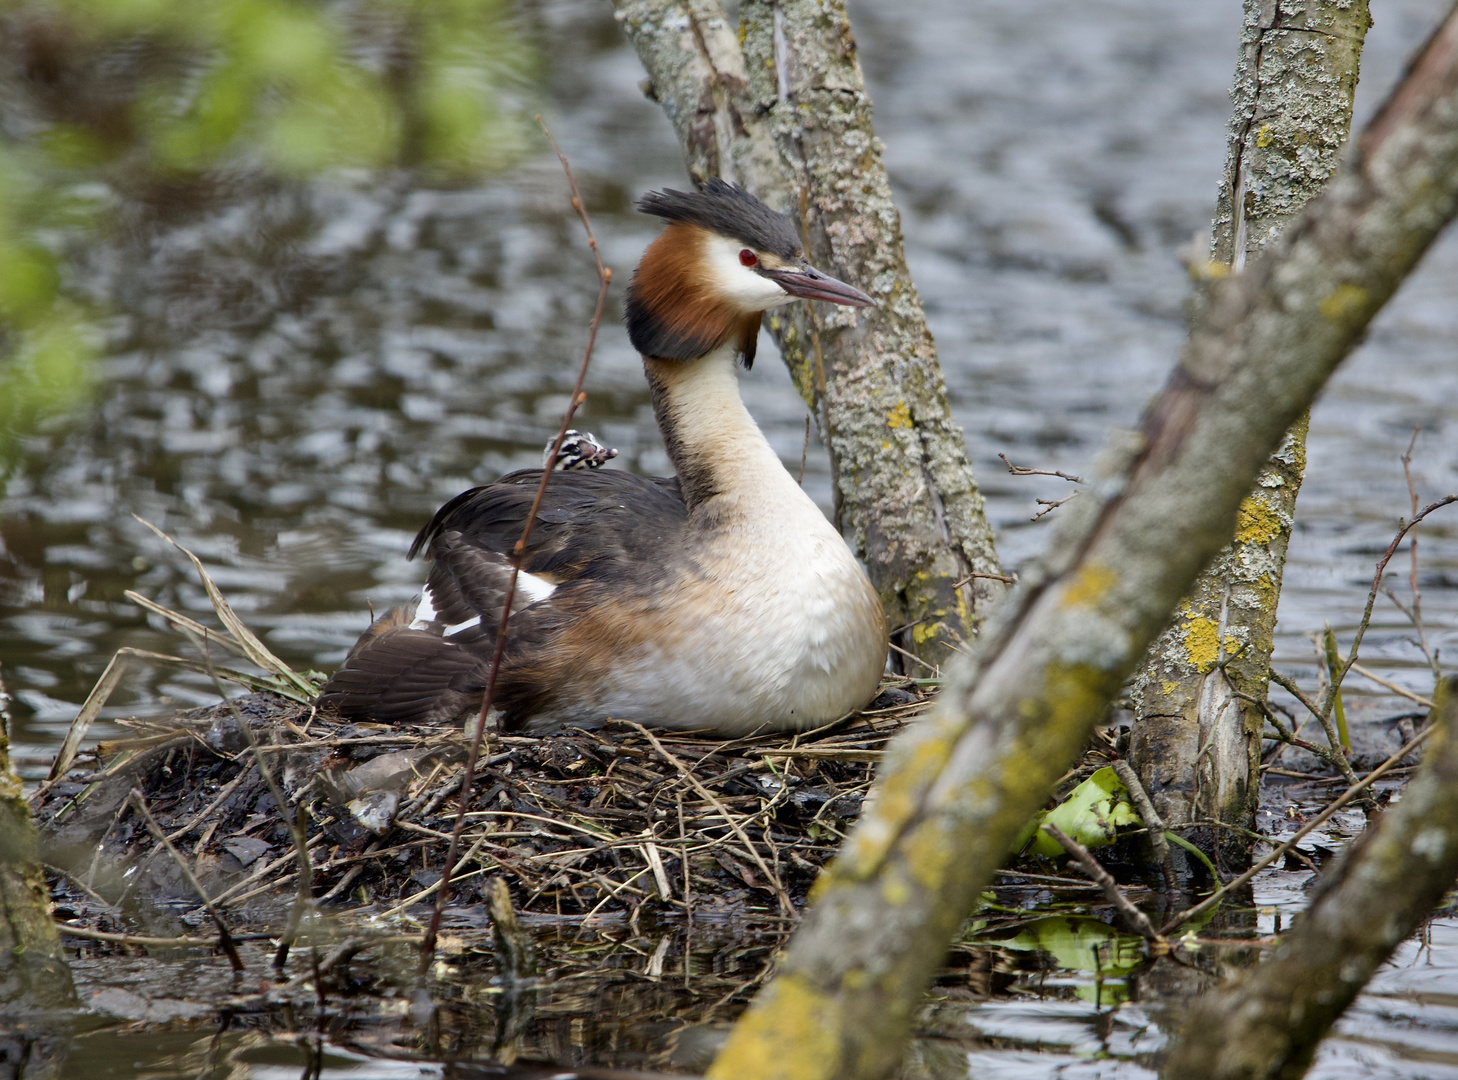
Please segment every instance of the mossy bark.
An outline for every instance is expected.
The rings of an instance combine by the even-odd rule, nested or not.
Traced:
[[[21,782],[10,762],[8,729],[0,723],[0,1015],[62,1008],[76,1005],[74,989],[51,914],[47,887],[40,861],[37,838],[22,791]]]
[[[944,958],[949,941],[1058,777],[1080,753],[1092,728],[1201,571],[1235,531],[1239,510],[1262,467],[1441,229],[1458,213],[1458,16],[1447,26],[1449,48],[1430,48],[1364,135],[1357,155],[1248,271],[1219,283],[1167,386],[1147,410],[1139,433],[1115,439],[1085,494],[1062,513],[1050,554],[984,634],[969,662],[958,664],[932,713],[893,743],[869,806],[815,891],[812,905],[772,978],[736,1025],[709,1076],[795,1080],[881,1078],[895,1069],[924,992]]]
[[[1433,727],[1421,769],[1405,788],[1401,799],[1318,880],[1309,908],[1270,951],[1266,960],[1245,976],[1192,1004],[1182,1018],[1162,1076],[1169,1080],[1257,1080],[1261,1078],[1300,1078],[1311,1063],[1319,1042],[1397,945],[1415,930],[1458,879],[1458,677],[1440,681],[1431,716]]]
[[[1262,471],[1241,509],[1233,542],[1213,561],[1148,654],[1134,682],[1135,721],[1130,757],[1166,824],[1175,829],[1203,819],[1252,828],[1259,799],[1258,776],[1263,718],[1255,703],[1266,698],[1278,603],[1296,499],[1304,475],[1307,417],[1300,419]],[[1226,165],[1214,225],[1211,262],[1195,270],[1205,279],[1241,272],[1325,185],[1347,140],[1363,42],[1370,21],[1367,0],[1246,0],[1240,54],[1232,91],[1233,108]],[[1239,833],[1212,828],[1193,838],[1227,865],[1248,864],[1249,846]]]
[[[652,95],[663,105],[684,148],[689,172],[696,182],[717,175],[740,182],[764,201],[798,219],[809,261],[867,290],[880,303],[864,311],[803,303],[776,313],[767,323],[831,454],[838,524],[868,569],[903,648],[935,667],[970,639],[1003,589],[993,540],[960,428],[952,417],[936,352],[904,255],[899,217],[892,197],[843,0],[744,0],[737,36],[716,0],[616,0],[617,15],[650,75]]]

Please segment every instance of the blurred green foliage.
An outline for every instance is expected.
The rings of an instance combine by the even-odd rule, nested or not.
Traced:
[[[0,34],[8,93],[0,136],[0,479],[22,433],[85,396],[98,339],[82,306],[63,294],[63,250],[105,215],[109,170],[140,172],[174,182],[222,168],[251,168],[295,179],[341,167],[416,167],[462,177],[504,165],[524,149],[535,56],[513,25],[506,0],[354,0],[336,3],[280,0],[0,0]]]

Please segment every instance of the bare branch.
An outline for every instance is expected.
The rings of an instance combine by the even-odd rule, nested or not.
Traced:
[[[1082,477],[1057,470],[1051,470],[1020,466],[1014,465],[1003,452],[997,455],[1004,462],[1010,474],[1018,476],[1039,475],[1052,476],[1064,479],[1071,482],[1081,484],[1085,482]]]
[[[1167,948],[1168,944],[1155,929],[1147,917],[1125,895],[1114,880],[1085,846],[1074,840],[1052,824],[1044,823],[1041,828],[1061,845],[1078,866],[1100,887],[1130,928],[1152,943],[1156,943]]]
[[[582,360],[570,400],[549,453],[521,535],[514,548],[513,566],[500,619],[482,703],[465,766],[455,821],[432,916],[421,945],[418,975],[424,977],[433,958],[444,909],[450,898],[450,880],[455,867],[473,788],[472,781],[487,728],[488,719],[508,634],[509,620],[515,597],[520,564],[562,445],[576,410],[586,399],[583,389],[613,272],[604,265],[583,200],[568,161],[539,115],[537,120],[563,167],[572,195],[571,203],[584,227],[597,274],[599,287]]]

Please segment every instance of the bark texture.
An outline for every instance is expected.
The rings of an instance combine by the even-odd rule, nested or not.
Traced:
[[[773,978],[737,1025],[708,1075],[723,1078],[872,1078],[894,1070],[916,1011],[953,935],[1058,777],[1080,752],[1095,723],[1204,566],[1232,535],[1240,506],[1264,463],[1458,207],[1458,17],[1452,17],[1369,129],[1351,163],[1248,271],[1217,285],[1205,320],[1195,329],[1167,386],[1147,410],[1140,433],[1114,441],[1087,493],[1065,511],[1043,571],[1025,584],[980,643],[971,662],[958,665],[935,710],[893,745],[868,809],[816,889],[815,901]]]
[[[1310,1064],[1320,1041],[1394,948],[1414,931],[1458,878],[1458,677],[1440,681],[1430,719],[1434,727],[1420,772],[1404,789],[1401,800],[1318,881],[1310,907],[1271,950],[1266,960],[1244,977],[1199,1000],[1185,1014],[1162,1075],[1168,1080],[1298,1080]]]
[[[22,785],[10,762],[8,731],[0,724],[0,1015],[65,1008],[76,1004],[75,992],[50,910],[48,891],[38,852],[37,836],[22,794]]]
[[[1130,756],[1163,819],[1174,829],[1199,820],[1216,820],[1252,829],[1259,796],[1257,782],[1263,721],[1259,708],[1236,695],[1265,700],[1283,570],[1297,496],[1304,475],[1307,420],[1302,417],[1261,472],[1239,513],[1233,542],[1211,563],[1145,659],[1134,685],[1136,716]],[[1349,133],[1362,45],[1370,22],[1367,0],[1246,0],[1240,54],[1232,90],[1233,112],[1207,277],[1240,272],[1328,182]],[[1196,838],[1227,865],[1248,862],[1248,845],[1239,833],[1216,829]]]
[[[879,307],[863,310],[804,304],[775,313],[767,323],[831,454],[838,525],[867,567],[901,647],[935,666],[969,640],[1004,587],[990,576],[1001,573],[961,429],[954,420],[922,307],[906,266],[898,211],[894,205],[843,0],[744,0],[737,36],[716,0],[615,0],[618,17],[650,75],[652,91],[674,125],[695,182],[717,175],[739,182],[772,207],[797,217],[809,261],[876,296]]]

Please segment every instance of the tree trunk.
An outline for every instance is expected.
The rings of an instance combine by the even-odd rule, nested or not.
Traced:
[[[1263,718],[1257,706],[1237,695],[1261,701],[1266,698],[1276,616],[1295,503],[1304,473],[1307,418],[1302,416],[1264,468],[1240,510],[1233,542],[1216,557],[1144,660],[1134,684],[1135,716],[1130,758],[1168,827],[1179,829],[1199,820],[1216,820],[1252,830],[1259,799],[1258,780]],[[1242,270],[1326,184],[1349,133],[1361,51],[1369,20],[1367,0],[1245,0],[1241,50],[1232,91],[1234,105],[1225,170],[1214,225],[1212,260],[1202,276],[1219,278]],[[1227,865],[1249,863],[1249,844],[1239,833],[1217,829],[1201,833],[1197,842]]]
[[[959,664],[932,713],[895,741],[864,816],[814,891],[814,902],[770,981],[734,1029],[709,1075],[724,1078],[875,1078],[894,1070],[926,987],[944,959],[948,943],[1057,779],[1082,750],[1094,725],[1199,573],[1233,533],[1239,508],[1263,465],[1434,238],[1458,211],[1458,15],[1453,16],[1366,132],[1353,160],[1252,267],[1218,285],[1166,388],[1147,410],[1140,434],[1116,439],[1086,495],[1066,509],[1043,572],[1021,588],[966,664]]]
[[[1434,727],[1420,772],[1406,785],[1400,802],[1318,879],[1309,908],[1260,965],[1238,980],[1190,1004],[1162,1074],[1168,1080],[1258,1080],[1262,1078],[1300,1078],[1311,1062],[1320,1041],[1374,973],[1444,897],[1458,874],[1458,677],[1439,682],[1430,719]]]
[[[797,218],[809,261],[863,288],[879,300],[878,307],[861,311],[801,304],[771,316],[768,325],[831,453],[838,525],[867,565],[901,647],[935,668],[968,642],[1003,589],[995,548],[960,428],[952,417],[932,338],[905,262],[900,225],[871,121],[871,109],[842,0],[746,0],[741,6],[743,47],[716,0],[615,0],[619,19],[651,76],[651,91],[674,125],[695,183],[715,175],[738,181],[768,204]]]
[[[73,1007],[76,1002],[74,988],[50,911],[48,891],[39,856],[37,838],[22,791],[22,785],[10,762],[8,720],[0,713],[0,1015]]]

